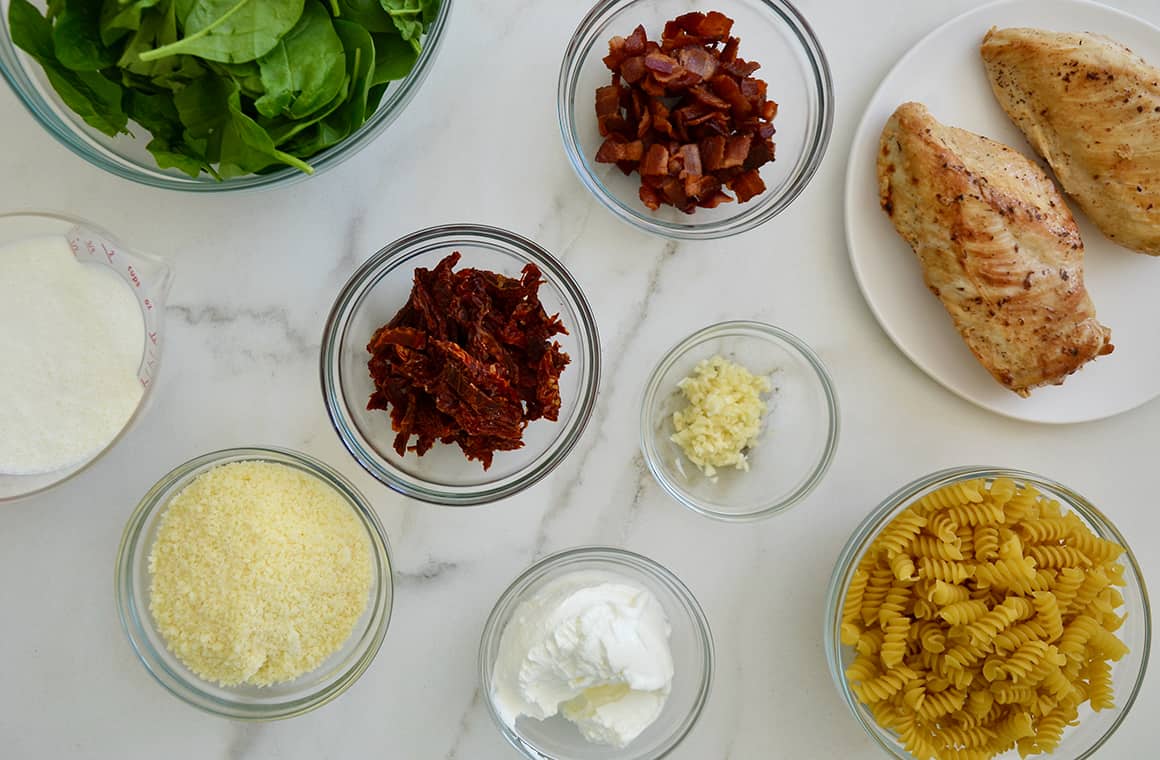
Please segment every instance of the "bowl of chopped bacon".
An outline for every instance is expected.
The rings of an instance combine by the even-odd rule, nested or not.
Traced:
[[[675,239],[716,239],[753,229],[783,211],[804,189],[821,163],[831,132],[834,105],[830,73],[824,53],[804,17],[786,0],[720,0],[710,10],[689,12],[687,0],[600,0],[580,23],[569,44],[559,75],[558,110],[565,150],[582,183],[615,215],[643,230]]]
[[[600,355],[596,324],[584,292],[557,259],[535,243],[505,230],[475,224],[427,228],[391,243],[362,265],[339,294],[325,327],[321,356],[322,389],[329,416],[344,446],[366,471],[393,490],[423,501],[456,507],[493,502],[517,493],[543,478],[566,457],[581,436],[594,406],[599,381]]]

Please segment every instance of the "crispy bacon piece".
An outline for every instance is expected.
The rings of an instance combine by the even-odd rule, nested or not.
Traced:
[[[734,178],[729,185],[736,195],[738,202],[742,203],[765,191],[766,187],[760,176],[756,170],[749,170]]]
[[[612,135],[605,140],[597,154],[596,160],[603,163],[640,162],[644,154],[643,142],[639,140],[626,141],[619,135]]]
[[[478,460],[488,470],[495,452],[522,448],[523,431],[532,419],[558,420],[560,406],[559,377],[570,360],[552,336],[568,333],[556,315],[548,316],[536,294],[543,280],[537,266],[527,263],[519,279],[470,268],[453,271],[461,255],[455,251],[431,269],[416,268],[410,298],[389,323],[376,330],[368,344],[368,368],[375,387],[366,408],[389,411],[396,451],[402,456],[408,449],[422,456],[438,441],[458,444],[468,459]]]
[[[596,90],[596,108],[599,130],[605,139],[596,155],[597,162],[614,163],[627,175],[636,172],[641,176],[640,201],[654,211],[667,204],[689,213],[735,200],[745,202],[766,190],[758,170],[775,157],[773,122],[778,104],[768,99],[766,82],[751,76],[761,65],[738,57],[739,38],[731,35],[733,21],[718,11],[687,13],[665,23],[660,41],[649,40],[643,26],[637,26],[628,37],[612,37],[604,62],[612,73],[612,84]]]
[[[663,146],[659,144],[653,144],[648,150],[640,166],[640,174],[643,176],[668,176],[669,172],[669,151]]]
[[[677,52],[677,60],[685,69],[699,76],[701,80],[710,80],[717,71],[718,65],[716,57],[701,47],[695,46],[681,47]]]

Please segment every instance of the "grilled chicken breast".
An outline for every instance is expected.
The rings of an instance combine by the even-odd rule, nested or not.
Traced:
[[[1026,135],[1034,149],[1048,161],[1063,188],[1107,236],[1125,247],[1153,255],[1160,255],[1160,69],[1150,65],[1121,44],[1100,35],[1060,33],[1024,28],[989,30],[980,48],[994,94],[1006,112]]]
[[[1058,384],[1090,360],[1111,352],[1110,330],[1099,323],[1083,281],[1083,245],[1075,222],[1055,185],[1039,166],[1009,147],[967,131],[942,125],[919,103],[906,103],[898,108],[882,131],[877,167],[881,204],[899,233],[918,255],[927,285],[942,302],[970,350],[999,383],[1024,397],[1036,386]]]

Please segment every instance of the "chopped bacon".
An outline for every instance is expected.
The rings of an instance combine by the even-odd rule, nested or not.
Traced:
[[[710,80],[716,72],[718,67],[717,59],[702,47],[689,46],[681,48],[678,52],[677,59],[684,68],[696,74],[703,80]]]
[[[723,203],[728,203],[734,201],[731,197],[718,189],[713,195],[706,199],[699,202],[698,205],[702,208],[715,208]]]
[[[721,189],[721,182],[713,175],[701,175],[692,175],[685,178],[685,191],[688,196],[700,199],[707,199]]]
[[[596,108],[599,130],[602,136],[607,136],[623,126],[624,121],[621,115],[620,102],[621,88],[612,84],[596,89]]]
[[[624,62],[620,64],[619,70],[624,82],[630,84],[634,84],[644,77],[647,72],[645,65],[645,57],[640,55],[627,58]]]
[[[731,106],[729,102],[715,95],[711,92],[703,85],[697,85],[689,89],[689,94],[698,101],[703,104],[714,110],[723,111],[729,110]]]
[[[766,187],[756,169],[747,171],[733,179],[729,185],[736,195],[739,203],[743,203],[749,200],[753,197],[765,191]]]
[[[738,37],[729,37],[720,55],[720,62],[723,64],[736,60],[740,41]]]
[[[709,84],[714,93],[722,100],[727,102],[735,119],[743,119],[749,116],[754,109],[752,103],[745,97],[736,79],[724,74],[720,74],[712,78]]]
[[[648,150],[640,166],[640,172],[642,176],[668,176],[669,151],[663,146],[659,144],[653,144]]]
[[[698,12],[686,13],[670,22],[679,28],[691,34],[703,37],[713,42],[723,41],[728,37],[734,21],[718,11],[712,11],[707,14]]]
[[[742,166],[747,170],[751,170],[756,169],[765,164],[774,160],[775,154],[775,149],[774,144],[771,140],[766,139],[752,141],[749,152]]]
[[[629,37],[625,39],[625,50],[629,56],[643,55],[646,52],[647,34],[642,24],[638,25]]]
[[[743,135],[731,136],[726,139],[724,153],[720,168],[726,169],[742,166],[749,154],[752,137],[749,133]]]
[[[715,135],[707,138],[701,142],[700,146],[703,165],[707,171],[712,172],[722,168],[723,163],[726,140],[724,136]]]
[[[761,67],[759,63],[755,62],[748,62],[738,58],[722,64],[723,69],[739,79],[742,79],[751,75]]]
[[[660,52],[653,52],[645,56],[644,60],[644,64],[647,69],[664,74],[669,74],[678,69],[680,65],[677,59]]]
[[[691,176],[703,175],[703,170],[701,160],[699,147],[694,143],[681,145],[679,152],[682,162],[681,170],[678,175],[681,180]]]
[[[607,137],[596,156],[596,161],[603,163],[616,163],[624,161],[639,162],[644,155],[643,144],[641,140],[625,141],[618,135]]]
[[[666,23],[660,40],[650,40],[641,25],[627,37],[612,37],[604,62],[612,73],[612,84],[596,90],[596,108],[599,130],[605,138],[596,155],[597,162],[616,164],[625,174],[637,173],[641,176],[640,201],[653,211],[667,203],[687,213],[733,201],[746,202],[766,189],[758,170],[774,159],[773,124],[778,104],[768,99],[766,82],[751,75],[760,65],[738,57],[739,38],[731,36],[733,21],[719,12],[688,12]]]

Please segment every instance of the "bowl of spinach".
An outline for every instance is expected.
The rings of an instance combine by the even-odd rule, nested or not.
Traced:
[[[453,0],[0,0],[5,23],[0,24],[0,71],[35,118],[64,145],[100,168],[144,184],[174,189],[215,191],[281,185],[309,176],[346,159],[389,126],[418,90],[437,51]]]

